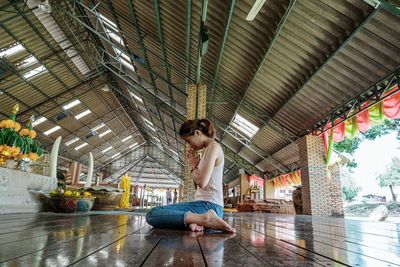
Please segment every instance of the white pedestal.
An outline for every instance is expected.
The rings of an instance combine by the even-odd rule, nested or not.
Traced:
[[[45,199],[45,194],[53,190],[57,187],[57,179],[32,173],[23,172],[5,168],[0,168],[0,214],[11,213],[27,213],[38,212],[42,210],[43,203]]]

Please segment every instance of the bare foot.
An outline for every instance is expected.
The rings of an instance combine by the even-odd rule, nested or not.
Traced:
[[[226,232],[235,233],[236,233],[236,229],[232,227],[226,222],[223,219],[219,218],[215,212],[216,211],[210,210],[208,212],[204,214],[206,219],[203,225],[204,227],[218,230],[222,230]]]
[[[190,230],[193,232],[200,232],[204,230],[204,227],[196,224],[194,223],[193,223],[189,225]]]

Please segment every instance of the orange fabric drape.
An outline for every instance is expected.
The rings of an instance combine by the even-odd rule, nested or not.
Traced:
[[[293,186],[300,185],[301,183],[301,174],[300,170],[298,170],[287,174],[285,174],[275,177],[272,179],[274,184],[275,189],[281,188],[282,187],[286,187],[291,185]]]

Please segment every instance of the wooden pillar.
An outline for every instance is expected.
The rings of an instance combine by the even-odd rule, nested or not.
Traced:
[[[273,183],[273,181],[271,180],[265,180],[264,183],[264,198],[275,198],[275,189]]]
[[[179,191],[178,189],[179,193],[178,192],[179,197],[178,202],[183,202],[183,185],[180,185],[179,187]]]
[[[190,149],[190,145],[186,143],[185,148],[185,167],[184,172],[183,195],[183,201],[191,201],[194,199],[195,189],[194,183],[192,178],[191,175],[191,167],[189,163],[187,155],[188,155]],[[196,93],[197,89],[197,85],[192,84],[188,86],[187,108],[187,119],[195,119],[196,115],[196,104],[197,98]]]
[[[72,185],[74,185],[78,184],[82,167],[82,164],[81,164],[77,162],[72,162],[69,167],[71,175],[72,181]]]
[[[207,93],[206,89],[207,89],[205,84],[201,84],[197,85],[196,84],[192,84],[188,86],[187,109],[187,119],[205,118],[206,112],[206,97]],[[183,201],[190,201],[194,200],[194,197],[196,189],[193,180],[191,176],[191,168],[188,161],[187,156],[190,147],[187,143],[185,146],[185,163],[183,193]]]
[[[301,165],[303,168],[301,172],[302,178],[302,196],[303,214],[329,216],[343,216],[343,202],[337,200],[342,196],[339,194],[340,190],[340,175],[338,171],[331,173],[325,163],[325,152],[322,138],[318,136],[306,135],[299,140],[299,148]]]
[[[248,175],[244,173],[245,174],[240,174],[240,193],[241,195],[239,196],[241,200],[244,200],[243,195],[246,195],[248,191],[249,187],[249,182]]]
[[[224,197],[228,197],[229,195],[228,185],[226,184],[227,185],[223,185],[223,195]]]

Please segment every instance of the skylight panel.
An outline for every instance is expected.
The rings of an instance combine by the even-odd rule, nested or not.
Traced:
[[[82,112],[75,116],[76,119],[80,119],[87,115],[91,113],[91,112],[88,108],[88,110]]]
[[[76,137],[75,138],[65,143],[66,146],[68,146],[78,141],[79,139],[80,138]]]
[[[41,74],[47,72],[47,68],[45,66],[41,65],[23,74],[23,77],[26,79],[30,79],[30,78],[39,74]]]
[[[125,60],[126,59],[121,58],[119,59],[121,64],[122,64],[126,67],[133,71],[135,70],[132,64]]]
[[[234,120],[232,124],[233,127],[237,129],[250,138],[252,138],[256,133],[259,129],[259,127],[258,127],[237,113]]]
[[[118,28],[116,24],[117,23],[115,23],[106,17],[101,14],[99,14],[99,16],[102,21],[105,25],[106,26],[115,31],[116,32],[118,32]]]
[[[59,130],[60,129],[62,128],[60,126],[56,126],[44,132],[44,135],[48,136],[49,135]]]
[[[80,145],[75,148],[75,150],[78,150],[86,146],[87,145],[89,144],[86,143],[84,143]]]
[[[32,65],[38,62],[38,60],[32,55],[26,58],[22,61],[18,63],[18,68],[24,68]]]
[[[122,138],[122,142],[124,142],[132,138],[132,136],[129,136],[123,139]]]
[[[16,43],[11,46],[11,47],[0,50],[0,57],[8,57],[23,51],[25,51],[25,49],[21,44],[17,43]]]
[[[121,153],[117,153],[112,156],[111,157],[111,158],[115,158],[121,155]]]
[[[75,106],[76,106],[81,103],[81,101],[77,99],[78,100],[75,100],[70,103],[63,106],[63,109],[66,110],[70,109]]]
[[[129,146],[130,150],[131,149],[137,146],[138,144],[139,143],[135,143]]]
[[[36,119],[32,124],[33,128],[34,127],[42,123],[48,119],[44,117],[40,117]]]
[[[115,54],[116,52],[116,57],[120,62],[122,64],[133,71],[134,71],[134,68],[132,64],[131,63],[130,58],[127,54],[123,52],[119,49],[115,47],[113,47]]]
[[[92,127],[92,131],[96,131],[100,129],[106,125],[103,123],[101,123],[101,124],[93,128]]]
[[[114,147],[110,146],[109,147],[103,150],[102,153],[105,153],[113,148]]]
[[[119,49],[115,47],[113,47],[114,50],[117,55],[117,57],[121,58],[119,57],[121,57],[125,59],[125,60],[129,62],[130,61],[130,57],[125,53],[123,52]]]
[[[152,130],[152,131],[156,132],[156,129],[153,127],[149,125],[146,126]]]
[[[145,122],[146,123],[150,126],[154,126],[154,124],[150,121],[144,117],[142,115],[142,117]]]
[[[106,135],[112,131],[109,129],[99,135],[99,137],[102,137]]]
[[[140,102],[143,103],[143,102],[142,98],[131,92],[130,93],[132,97],[133,97]]]
[[[107,33],[111,39],[112,39],[116,42],[123,46],[124,46],[124,43],[122,38],[114,32],[110,30],[108,30]]]

